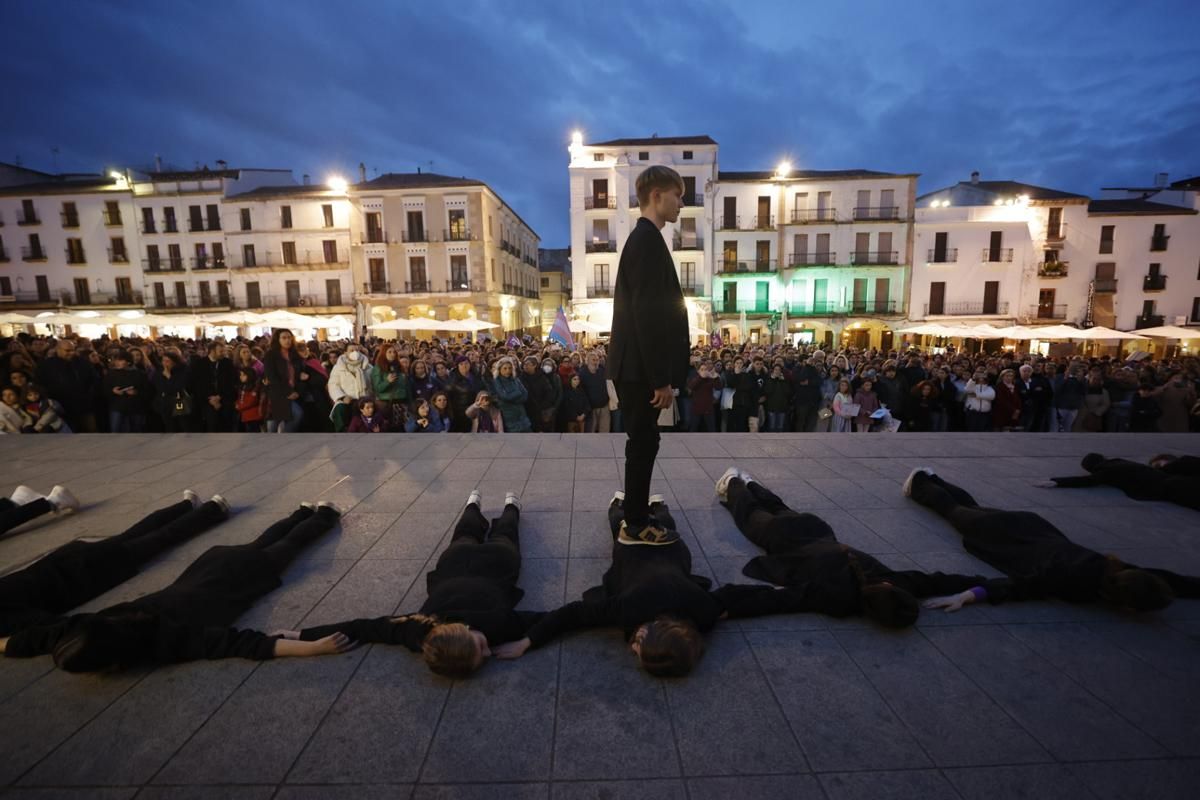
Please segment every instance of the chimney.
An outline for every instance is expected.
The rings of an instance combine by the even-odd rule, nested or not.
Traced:
[[[155,172],[162,172],[162,160],[161,155],[155,153]]]
[[[1161,172],[1155,174],[1154,185],[1157,188],[1166,188],[1168,185],[1168,172]]]
[[[364,163],[360,162],[358,166],[360,179],[360,182],[366,182],[367,178],[366,168]]]
[[[419,165],[417,168],[417,174],[421,174],[421,168]]]
[[[227,170],[227,161],[218,159],[216,162],[219,170]]]
[[[307,186],[310,185],[310,175],[306,173],[302,175],[303,185]]]
[[[980,173],[977,171],[973,171],[971,174],[971,184],[978,184],[980,181]]]

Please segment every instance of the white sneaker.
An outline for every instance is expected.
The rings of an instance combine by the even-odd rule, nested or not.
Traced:
[[[230,512],[231,508],[227,500],[221,494],[214,494],[211,499],[211,502],[216,503],[227,516]]]
[[[649,495],[648,501],[648,505],[652,506],[656,504],[665,504],[665,499],[664,495],[660,494]]]
[[[330,509],[339,517],[344,513],[333,501],[319,501],[317,504],[317,510],[324,508]]]
[[[300,508],[305,508],[311,511],[315,511],[317,509],[317,505],[314,503],[309,501],[305,501],[300,503]]]
[[[199,495],[192,489],[185,489],[183,492],[184,499],[191,503],[193,508],[197,508],[201,503]]]
[[[520,498],[515,492],[507,492],[505,499],[505,506],[511,505],[515,507],[519,510],[521,509]]]
[[[469,495],[465,505],[475,504],[476,506],[481,508],[481,491],[476,487]]]
[[[716,492],[719,499],[724,503],[727,499],[727,494],[729,483],[734,477],[740,477],[740,472],[737,467],[729,467],[720,477],[716,482]]]
[[[739,470],[738,476],[744,483],[748,484],[755,481],[755,479],[752,475],[745,471]]]
[[[923,473],[929,475],[935,475],[934,469],[927,467],[919,467],[912,470],[904,482],[902,488],[903,495],[907,497],[911,497],[912,483],[915,476],[919,473]]]
[[[616,490],[610,502],[610,507],[614,505],[623,504],[625,497],[625,493],[620,490]]]
[[[60,513],[78,510],[80,504],[73,494],[65,487],[60,485],[55,485],[46,499],[54,506],[55,510]]]
[[[45,497],[43,495],[30,487],[23,485],[19,485],[13,492],[10,498],[17,506],[23,506]]]

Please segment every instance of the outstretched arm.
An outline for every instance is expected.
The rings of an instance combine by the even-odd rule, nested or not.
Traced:
[[[339,633],[357,642],[367,643],[400,644],[415,652],[419,652],[424,639],[437,622],[434,618],[423,615],[414,614],[394,617],[363,618],[305,629],[299,632],[297,638],[306,641],[314,641]]]
[[[794,588],[743,584],[726,584],[710,593],[722,609],[722,618],[752,617],[795,612],[807,610],[802,591]]]
[[[1101,485],[1101,483],[1094,475],[1088,474],[1086,475],[1059,477],[1051,478],[1046,481],[1040,482],[1034,485],[1044,488],[1083,488]]]
[[[526,636],[522,639],[493,648],[493,654],[500,658],[518,658],[528,649],[542,646],[562,634],[578,629],[614,625],[619,622],[619,606],[617,600],[609,600],[601,602],[592,602],[580,600],[568,604],[543,616],[527,630]]]

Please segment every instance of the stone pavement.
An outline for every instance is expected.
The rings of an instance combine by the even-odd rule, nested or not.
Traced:
[[[340,656],[259,663],[231,660],[100,676],[74,676],[53,670],[49,658],[0,661],[0,782],[9,796],[91,798],[829,798],[1195,798],[1200,775],[1200,601],[1178,601],[1163,613],[1136,618],[1094,607],[1041,603],[924,613],[915,629],[896,633],[859,621],[804,615],[722,623],[696,673],[684,680],[660,681],[639,672],[616,631],[584,632],[458,683],[434,676],[408,650],[366,646]],[[416,609],[425,597],[424,579],[470,489],[483,487],[485,513],[498,513],[506,489],[523,494],[524,608],[551,609],[597,583],[611,548],[603,510],[622,477],[622,435],[524,435],[491,436],[0,436],[0,490],[66,483],[87,507],[75,516],[42,519],[0,540],[0,570],[10,570],[75,537],[111,535],[188,488],[225,494],[236,510],[232,519],[175,551],[87,607],[96,608],[161,588],[210,545],[246,542],[302,500],[332,499],[348,511],[342,524],[292,565],[281,589],[261,600],[239,623],[268,630]],[[1138,563],[1200,574],[1200,514],[1163,504],[1135,503],[1113,489],[1045,490],[1030,485],[1048,475],[1075,474],[1086,451],[1142,458],[1161,451],[1200,453],[1200,437],[1155,435],[666,435],[654,487],[666,495],[702,574],[733,582],[754,553],[714,498],[713,481],[730,463],[747,469],[791,504],[827,518],[842,541],[872,553],[896,568],[994,573],[964,553],[950,525],[900,495],[901,482],[913,466],[929,465],[967,487],[983,504],[1031,507],[1079,541]]]

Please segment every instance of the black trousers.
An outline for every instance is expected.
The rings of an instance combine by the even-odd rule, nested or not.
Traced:
[[[791,509],[775,494],[757,482],[746,483],[740,478],[733,478],[728,484],[726,505],[730,510],[739,529],[749,540],[773,555],[788,553],[820,540],[836,541],[835,533],[829,525],[818,516],[805,512],[797,512]]]
[[[263,533],[247,546],[262,550],[269,556],[277,571],[282,572],[305,547],[336,525],[338,520],[338,515],[330,509],[320,508],[315,511],[305,507],[300,507],[289,516],[271,525]]]
[[[660,435],[657,423],[659,412],[650,403],[654,390],[646,383],[624,382],[616,385],[620,408],[627,437],[626,445],[624,519],[629,527],[640,527],[649,521],[649,498],[652,473],[660,442]]]
[[[815,431],[818,415],[819,403],[806,403],[804,404],[797,404],[794,408],[794,432],[811,432]]]
[[[490,543],[498,543],[514,547],[519,551],[519,509],[513,505],[506,505],[500,516],[492,521],[490,525],[477,504],[471,502],[465,508],[456,526],[451,538],[450,547]]]
[[[47,513],[51,513],[54,509],[50,502],[44,498],[19,506],[9,498],[0,498],[0,535],[23,524]]]

